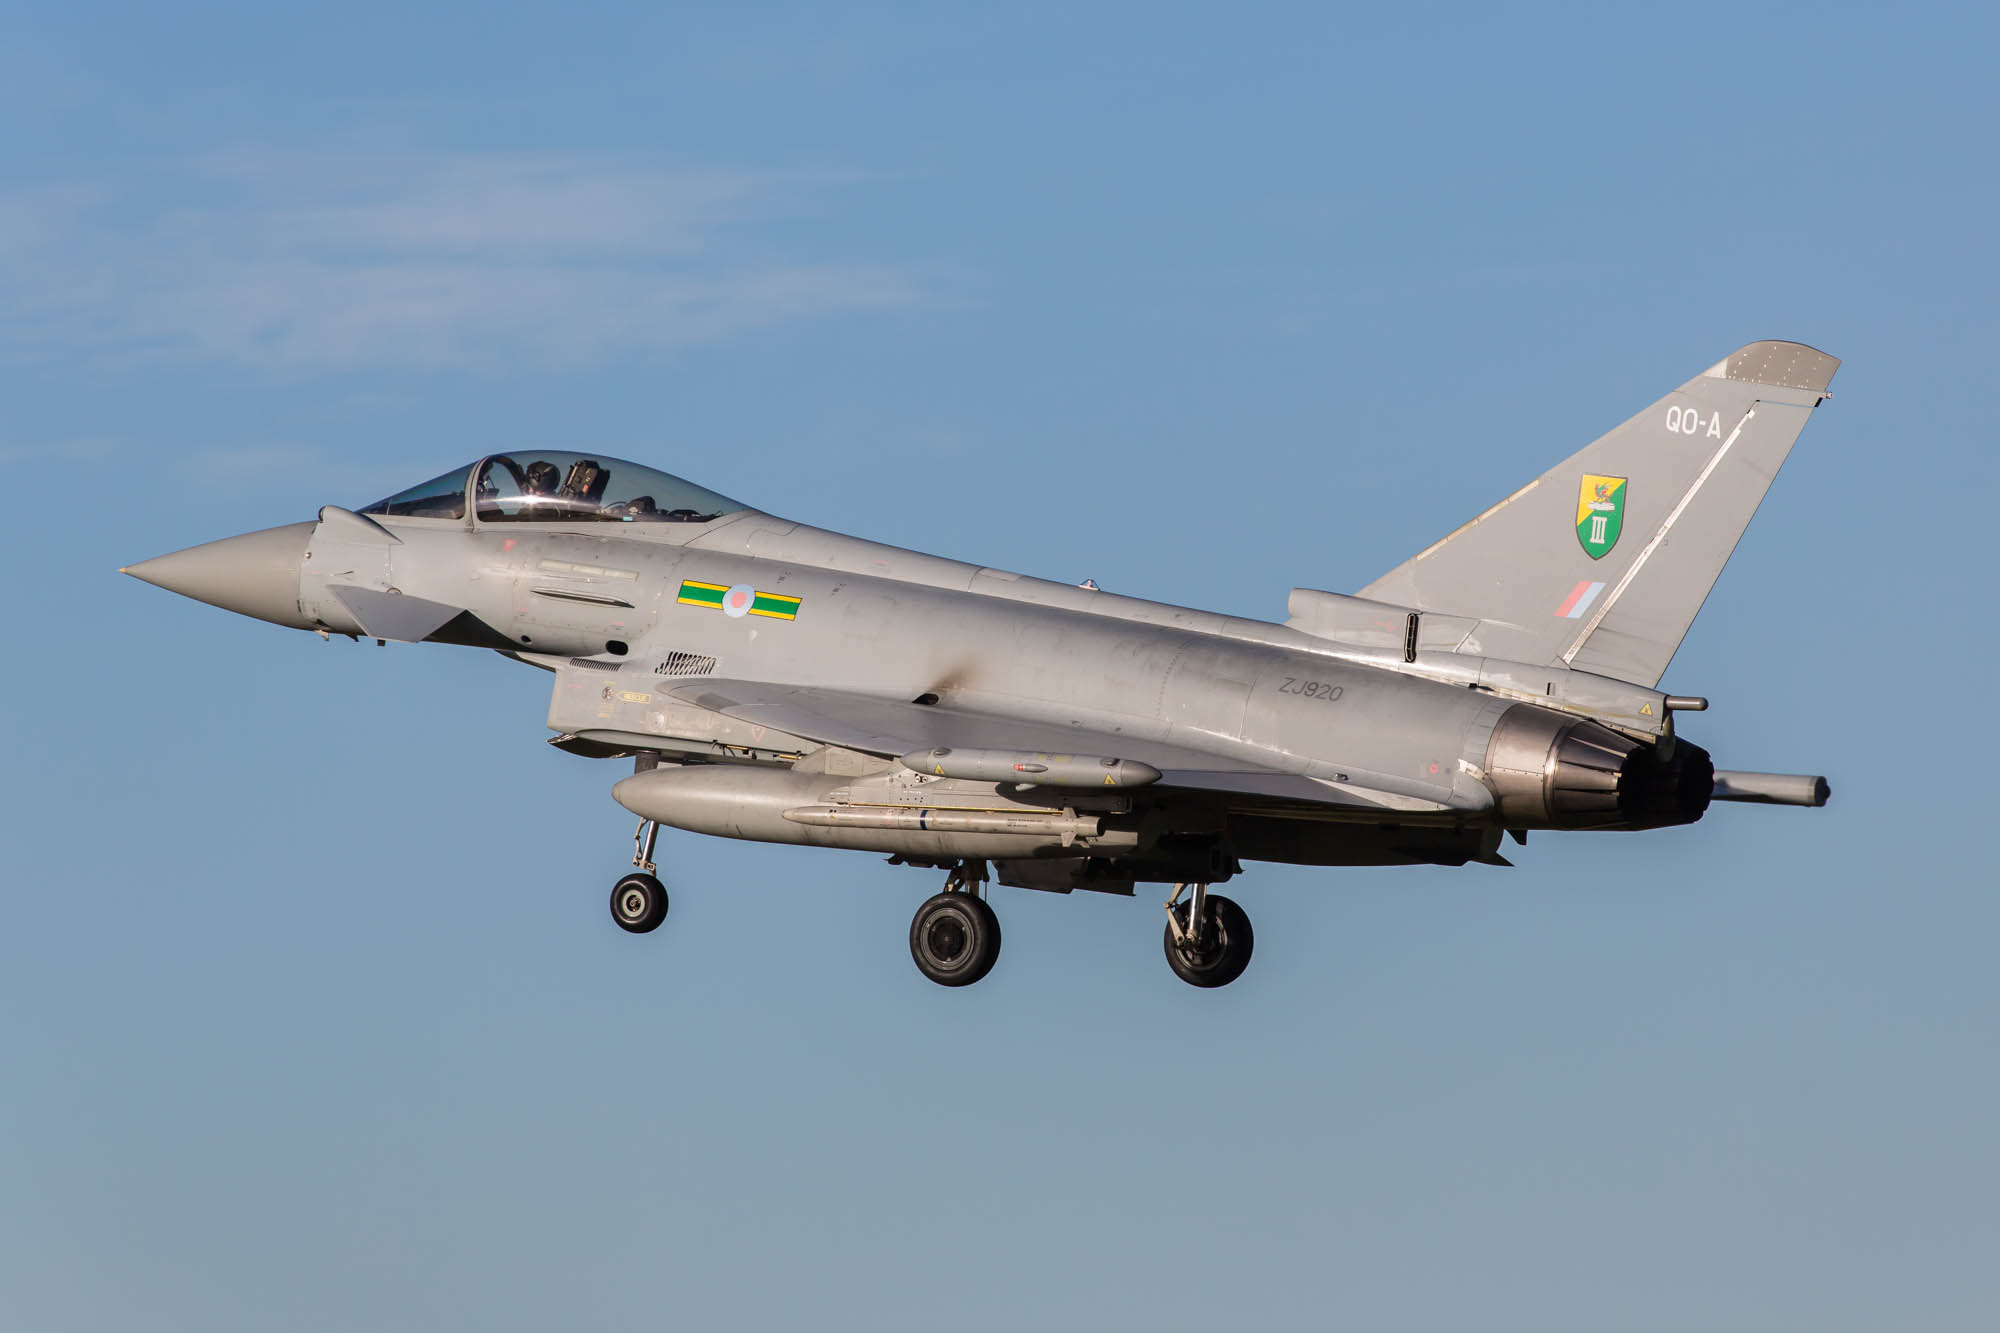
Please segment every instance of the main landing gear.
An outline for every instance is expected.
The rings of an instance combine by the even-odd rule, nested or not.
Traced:
[[[974,984],[989,974],[998,959],[1002,937],[1000,922],[984,896],[989,870],[984,861],[968,860],[950,866],[944,890],[921,903],[908,932],[911,955],[921,974],[941,986],[958,987]],[[1238,904],[1198,883],[1180,883],[1166,904],[1165,956],[1175,975],[1199,988],[1221,988],[1240,977],[1250,961],[1255,941],[1249,917]],[[659,825],[642,819],[634,836],[633,872],[622,877],[612,889],[610,908],[615,923],[625,931],[639,935],[659,928],[668,913],[668,892],[656,875],[653,856]]]
[[[927,978],[940,985],[954,987],[970,985],[988,975],[997,959],[1001,944],[1000,921],[980,893],[986,878],[985,862],[975,861],[958,865],[950,871],[944,891],[924,901],[914,916],[910,931],[910,950],[917,967]]]
[[[655,874],[656,867],[652,858],[658,834],[658,824],[649,820],[642,820],[634,836],[635,851],[632,864],[638,869],[619,880],[612,890],[610,904],[613,920],[623,930],[636,934],[652,932],[663,922],[669,910],[668,892]]]
[[[1164,904],[1168,917],[1164,941],[1166,960],[1176,975],[1189,984],[1201,988],[1223,987],[1241,976],[1250,961],[1255,940],[1248,915],[1232,899],[1208,893],[1206,883],[1176,884],[1174,895]]]

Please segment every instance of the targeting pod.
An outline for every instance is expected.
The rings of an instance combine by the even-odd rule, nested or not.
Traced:
[[[1075,788],[1126,789],[1148,786],[1161,780],[1160,770],[1138,761],[1107,757],[946,748],[936,748],[902,755],[901,762],[913,770],[927,775],[974,781]]]

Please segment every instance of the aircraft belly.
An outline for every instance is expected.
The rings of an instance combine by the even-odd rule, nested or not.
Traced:
[[[1459,865],[1495,857],[1502,834],[1498,827],[1430,827],[1409,824],[1371,825],[1232,815],[1228,823],[1231,845],[1242,859],[1319,866],[1381,866],[1422,864]]]

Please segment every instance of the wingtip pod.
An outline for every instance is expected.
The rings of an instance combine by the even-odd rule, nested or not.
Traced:
[[[1778,340],[1769,340],[1748,344],[1704,373],[1707,377],[1756,383],[1825,395],[1841,363],[1839,359],[1800,343]]]

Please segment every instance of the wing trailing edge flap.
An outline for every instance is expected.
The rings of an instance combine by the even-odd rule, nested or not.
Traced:
[[[730,717],[822,743],[888,757],[938,747],[1086,754],[1137,760],[1162,771],[1159,786],[1351,811],[1438,814],[1454,808],[1420,797],[1379,790],[1357,782],[1339,783],[1247,764],[1225,755],[1176,743],[952,707],[920,704],[837,690],[711,679],[684,683],[666,691],[679,700]]]

